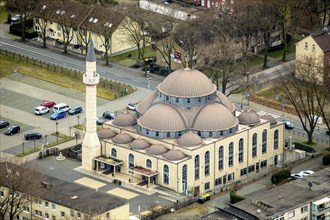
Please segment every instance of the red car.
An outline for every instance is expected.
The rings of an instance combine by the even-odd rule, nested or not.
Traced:
[[[50,108],[54,106],[55,104],[56,106],[56,102],[47,100],[45,100],[39,105]]]

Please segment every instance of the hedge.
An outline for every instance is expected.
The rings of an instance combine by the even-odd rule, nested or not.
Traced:
[[[312,147],[305,145],[304,144],[295,142],[294,145],[295,143],[295,149],[297,149],[305,151],[309,153],[315,152],[315,149]]]
[[[271,180],[272,184],[277,184],[290,177],[291,175],[291,171],[288,169],[284,169],[280,171],[279,172],[272,175]]]
[[[230,193],[230,203],[233,204],[234,204],[241,201],[245,199],[246,198],[237,194],[236,193],[234,190],[231,190]]]

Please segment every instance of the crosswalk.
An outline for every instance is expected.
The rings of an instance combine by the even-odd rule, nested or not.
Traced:
[[[274,114],[263,111],[259,111],[256,113],[260,116],[269,115],[273,117],[275,119],[282,117],[281,116]]]

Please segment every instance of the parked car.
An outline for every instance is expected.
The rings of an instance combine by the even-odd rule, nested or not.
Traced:
[[[0,128],[4,128],[8,126],[9,126],[9,122],[5,121],[0,121]]]
[[[66,112],[62,110],[59,110],[55,112],[49,117],[53,120],[57,120],[63,118],[67,117],[66,116]]]
[[[60,103],[53,106],[53,112],[55,112],[61,110],[65,111],[66,112],[70,110],[71,108],[68,104],[64,103]]]
[[[296,174],[291,174],[291,177],[296,180],[296,179],[300,179],[304,177],[303,176],[301,173],[294,173]]]
[[[284,123],[286,129],[293,129],[294,127],[294,125],[289,121],[286,120],[282,122]]]
[[[38,132],[32,131],[30,131],[24,134],[24,138],[27,140],[37,139],[41,139],[42,138],[42,134]]]
[[[301,171],[300,174],[304,176],[308,176],[315,173],[314,171],[310,170],[304,170],[306,171]]]
[[[46,107],[51,108],[55,105],[56,105],[56,102],[47,100],[45,100],[39,105],[42,106]]]
[[[96,125],[103,125],[105,121],[105,120],[97,117],[96,120]]]
[[[128,103],[127,106],[128,109],[134,111],[135,111],[136,108],[136,104],[132,103]]]
[[[42,106],[37,106],[35,109],[35,114],[38,115],[42,115],[48,113],[50,111],[48,107]]]
[[[68,111],[69,116],[70,115],[74,115],[82,112],[82,107],[80,106],[76,106],[72,108]]]
[[[202,204],[207,201],[210,200],[211,196],[209,193],[207,193],[202,196],[203,197],[198,198],[197,202],[201,204]]]
[[[110,120],[114,119],[115,118],[115,114],[113,112],[107,111],[105,112],[104,112],[102,116],[103,116],[103,118]]]
[[[19,14],[14,15],[16,16],[11,17],[11,22],[14,23],[18,23],[20,21],[21,17]]]
[[[6,131],[5,132],[6,135],[12,135],[16,133],[19,133],[20,131],[20,126],[15,125],[13,126],[8,127]]]

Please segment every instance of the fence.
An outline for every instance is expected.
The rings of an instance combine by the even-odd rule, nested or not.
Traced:
[[[330,147],[330,135],[328,139],[326,139],[321,137],[313,136],[313,141],[315,141],[319,143],[326,144]],[[288,132],[293,134],[296,135],[304,137],[307,137],[307,135],[305,131],[301,132],[302,131],[288,130]]]
[[[65,67],[57,65],[51,63],[36,59],[13,52],[0,48],[0,52],[5,55],[12,58],[17,59],[23,62],[34,65],[34,66],[42,68],[58,73],[65,75],[68,77],[80,80],[82,83],[83,73],[82,72]],[[100,81],[98,85],[99,86],[110,90],[115,93],[115,98],[118,98],[134,92],[136,89],[129,85],[111,80],[108,79],[103,77],[100,77]]]

